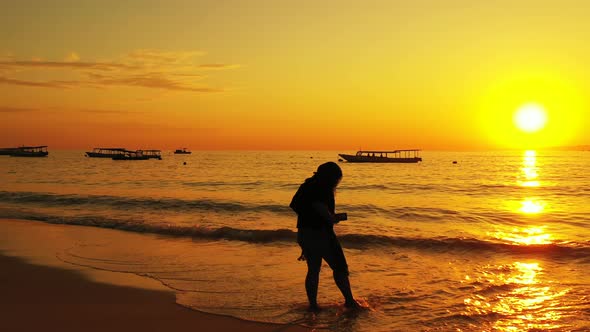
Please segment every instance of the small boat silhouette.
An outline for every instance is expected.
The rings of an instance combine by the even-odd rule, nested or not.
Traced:
[[[382,151],[357,151],[356,155],[340,154],[338,155],[350,163],[416,163],[422,161],[422,159],[419,155],[419,149],[408,149],[404,150]]]
[[[44,157],[48,156],[47,146],[23,146],[19,147],[11,153],[9,155],[13,157]]]
[[[174,154],[191,154],[191,151],[189,151],[185,148],[181,148],[183,149],[178,149],[174,151]]]

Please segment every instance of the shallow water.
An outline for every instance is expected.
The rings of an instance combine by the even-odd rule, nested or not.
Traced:
[[[336,226],[349,262],[354,293],[371,309],[356,313],[345,312],[327,265],[321,274],[320,301],[327,309],[316,316],[306,314],[303,284],[305,264],[296,261],[299,251],[295,243],[295,216],[287,206],[298,185],[324,161],[337,161],[336,152],[198,152],[188,156],[164,155],[164,159],[128,162],[86,158],[78,151],[52,151],[47,159],[0,158],[0,217],[120,229],[143,234],[144,246],[118,239],[80,239],[77,245],[57,253],[63,261],[109,270],[126,271],[156,278],[177,291],[178,303],[210,312],[228,314],[249,319],[279,322],[296,322],[343,331],[440,330],[590,330],[590,278],[584,276],[590,265],[589,216],[590,177],[585,173],[590,165],[590,152],[525,151],[465,153],[424,152],[421,164],[340,164],[345,174],[337,193],[337,211],[349,213],[349,220]]]

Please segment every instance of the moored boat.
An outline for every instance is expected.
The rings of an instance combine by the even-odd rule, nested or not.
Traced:
[[[21,146],[23,147],[19,147],[11,153],[10,152],[10,156],[15,157],[44,157],[48,156],[47,146]]]
[[[420,149],[406,149],[404,150],[380,151],[357,151],[356,155],[342,154],[338,155],[348,162],[361,163],[415,163],[423,161],[419,155]]]
[[[15,152],[19,148],[0,148],[0,155],[10,155]]]
[[[139,152],[148,157],[148,159],[156,159],[160,160],[162,159],[161,154],[161,150],[137,150],[137,152]]]
[[[141,152],[141,150],[135,151],[125,150],[123,154],[113,156],[112,159],[115,160],[146,160],[150,158]]]
[[[102,148],[98,147],[100,148],[94,148],[93,151],[89,152],[85,152],[86,157],[97,158],[112,158],[115,156],[124,154],[125,151],[128,151],[124,148]]]
[[[178,149],[174,151],[174,154],[191,154],[191,151],[189,151],[185,148],[181,148],[183,149]]]

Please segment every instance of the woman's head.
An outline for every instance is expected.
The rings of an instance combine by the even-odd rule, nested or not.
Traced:
[[[320,165],[315,173],[314,177],[317,179],[320,184],[327,187],[331,189],[335,189],[340,181],[342,177],[342,171],[340,167],[336,163],[332,162],[327,162]]]

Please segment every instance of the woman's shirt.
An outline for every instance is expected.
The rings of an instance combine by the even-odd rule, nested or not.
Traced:
[[[292,200],[290,206],[298,214],[297,224],[297,228],[325,229],[329,230],[333,230],[333,218],[331,218],[335,211],[335,203],[333,190],[325,188],[319,185],[317,181],[313,177],[306,180],[299,188]],[[317,208],[318,204],[327,207],[330,216],[322,215]]]

